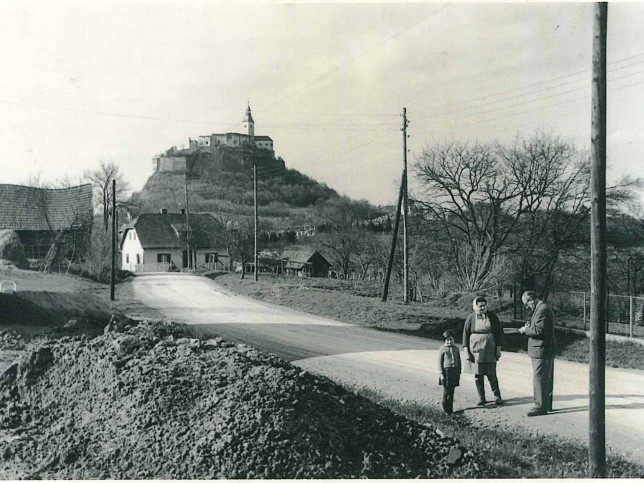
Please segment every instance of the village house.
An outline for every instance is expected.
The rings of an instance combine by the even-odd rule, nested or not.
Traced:
[[[184,210],[180,213],[169,213],[163,208],[160,213],[147,213],[141,215],[123,228],[120,246],[122,256],[121,269],[133,272],[147,272],[168,271],[187,267],[227,270],[230,264],[227,250],[218,243],[220,226],[210,214],[189,214],[187,218]]]
[[[0,184],[0,231],[13,231],[17,236],[27,258],[42,259],[51,254],[52,258],[59,256],[70,257],[79,256],[91,231],[93,216],[93,192],[91,183],[62,189],[49,189],[7,184]]]

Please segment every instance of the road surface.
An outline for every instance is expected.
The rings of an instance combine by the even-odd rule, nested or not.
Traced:
[[[159,312],[165,317],[197,326],[210,334],[251,345],[261,350],[275,354],[310,372],[326,376],[350,388],[368,388],[388,399],[424,405],[439,404],[442,390],[438,384],[437,349],[438,341],[355,326],[261,302],[228,292],[207,278],[183,274],[150,274],[135,277],[131,283],[134,298]],[[455,411],[461,410],[479,424],[492,427],[522,427],[535,434],[553,435],[588,442],[588,365],[560,360],[555,361],[554,412],[546,416],[527,418],[526,413],[532,405],[531,363],[526,354],[504,353],[497,367],[505,405],[500,407],[490,404],[483,408],[476,407],[477,396],[472,375],[463,374],[455,399]],[[606,368],[606,443],[610,450],[640,462],[644,453],[644,371]]]

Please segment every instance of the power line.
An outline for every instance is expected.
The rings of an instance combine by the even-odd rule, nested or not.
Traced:
[[[523,105],[558,96],[590,88],[590,85],[586,79],[581,79],[570,82],[568,82],[519,95],[507,98],[501,99],[491,102],[459,109],[445,113],[440,113],[439,116],[448,116],[454,113],[475,109],[482,107],[496,104],[514,99],[531,95],[576,82],[585,81],[585,85],[580,87],[549,95],[540,97],[537,99],[498,108],[482,112],[477,112],[476,115],[480,114]],[[644,73],[644,69],[639,71],[611,78],[610,80],[613,81],[622,79]],[[431,118],[431,116],[418,118],[417,121]],[[644,63],[643,61],[637,64]]]
[[[449,121],[455,121],[461,119],[466,119],[484,114],[526,105],[541,101],[541,100],[550,98],[589,88],[589,86],[583,86],[585,87],[570,90],[568,91],[534,100],[500,108],[497,108],[481,112],[471,115],[459,116],[447,119]],[[510,113],[506,116],[496,117],[496,118],[479,121],[477,121],[483,123],[498,120],[526,113],[542,110],[546,108],[554,107],[589,98],[590,94],[584,96],[568,100],[542,107],[516,113]],[[644,81],[614,88],[612,88],[613,91],[642,84]],[[433,125],[444,121],[438,119],[428,124]],[[626,75],[618,78],[619,79],[630,77],[630,75]],[[420,134],[428,132],[426,131]]]
[[[524,90],[530,87],[546,84],[570,77],[578,76],[583,74],[587,77],[590,73],[590,69],[585,69],[579,71],[538,82],[532,83],[522,87],[516,88],[463,100],[458,102],[441,105],[435,105],[427,108],[415,109],[414,112],[424,112],[430,110],[434,110],[450,106],[456,106],[503,95]],[[608,65],[612,65],[636,58],[644,56],[644,52],[636,55],[614,61]],[[611,69],[610,72],[623,69],[644,63],[644,61],[640,61],[626,66],[619,67],[615,69]],[[577,81],[569,81],[559,85],[564,85]],[[550,88],[554,88],[558,86],[553,86]]]
[[[131,119],[158,121],[166,121],[197,124],[217,124],[217,121],[180,118],[149,116],[64,107],[60,107],[8,100],[0,100],[2,104],[58,111]],[[304,125],[285,124],[265,125],[278,129],[321,129],[336,130],[331,128],[344,126],[358,128],[355,124],[320,123]],[[430,110],[443,109],[448,106],[456,106],[508,93],[515,92],[525,88],[519,88],[469,99],[455,103],[414,110],[415,113],[424,112]],[[579,81],[574,80],[503,99],[497,100],[482,104],[482,106],[491,105],[570,84]],[[393,114],[366,114],[341,112],[343,113],[327,113],[323,114],[349,117],[393,117],[399,115]],[[529,86],[541,85],[546,83],[581,74],[588,74],[588,69],[552,79],[531,84]],[[613,72],[644,63],[644,61],[637,62],[608,71]],[[644,54],[638,54],[630,57],[611,62],[610,65],[640,57]],[[389,123],[380,123],[360,124],[364,126],[372,127],[379,126],[388,126]],[[642,71],[611,79],[614,80],[642,73]],[[480,107],[480,105],[462,108],[454,112]],[[303,114],[319,114],[309,111],[297,111]],[[427,118],[419,118],[418,121]],[[367,129],[359,129],[367,132]]]
[[[300,88],[292,92],[292,93],[265,107],[265,109],[269,109],[300,93],[304,90],[307,89],[321,80],[330,76],[367,54],[378,48],[393,39],[401,35],[405,32],[420,24],[444,10],[448,6],[443,6],[436,10],[435,10],[425,17],[411,24],[392,36],[365,50],[356,55],[346,62],[337,67],[332,69],[321,75],[311,82]]]

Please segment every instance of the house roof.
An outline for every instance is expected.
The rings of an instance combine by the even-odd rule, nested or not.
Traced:
[[[288,249],[283,251],[280,258],[284,260],[288,260],[294,262],[298,262],[305,263],[309,261],[316,251],[312,249]]]
[[[47,189],[16,185],[0,184],[0,229],[8,229],[20,231],[35,231],[60,230],[72,227],[77,228],[87,223],[91,223],[93,210],[92,197],[93,193],[91,183],[64,189]]]
[[[126,238],[127,233],[130,229],[135,228],[139,240],[144,249],[151,248],[186,248],[186,240],[183,236],[186,231],[186,215],[179,213],[147,213],[141,215],[124,229],[121,246]],[[221,231],[221,227],[212,215],[206,214],[189,214],[190,235],[192,244],[195,248],[210,248],[218,246],[218,235]]]
[[[272,141],[272,138],[268,137],[270,136],[261,135],[257,135],[253,138],[257,141]]]
[[[289,267],[301,268],[304,264],[310,261],[313,256],[317,254],[320,257],[326,261],[326,260],[317,250],[309,249],[292,249],[288,250],[284,250],[282,253],[280,258],[287,261]]]

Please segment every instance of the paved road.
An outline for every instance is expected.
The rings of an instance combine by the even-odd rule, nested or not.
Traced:
[[[370,388],[387,398],[425,405],[439,403],[441,389],[438,385],[437,350],[438,342],[421,338],[363,328],[265,303],[229,293],[207,278],[181,274],[151,274],[137,277],[132,281],[132,293],[135,298],[169,318],[197,326],[208,333],[254,346],[264,351],[274,353],[311,372],[327,376],[350,387]],[[532,404],[531,365],[526,354],[504,353],[498,366],[498,374],[506,405],[502,407],[488,406],[482,409],[474,405],[477,399],[472,376],[463,374],[455,399],[455,410],[461,409],[482,425],[498,427],[523,427],[531,432],[577,439],[584,442],[588,441],[588,365],[557,360],[555,364],[555,412],[545,417],[527,418],[525,414]],[[640,462],[644,453],[644,372],[606,368],[606,442],[611,449]]]

